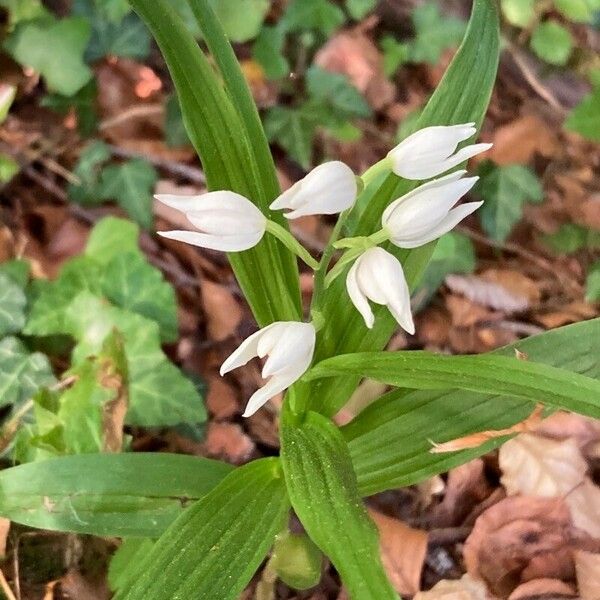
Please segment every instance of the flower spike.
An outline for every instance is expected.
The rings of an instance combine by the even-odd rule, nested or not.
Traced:
[[[476,132],[475,123],[469,123],[461,125],[445,126],[433,126],[422,129],[409,136],[388,153],[388,157],[391,161],[392,171],[397,175],[410,180],[425,180],[439,175],[459,165],[470,158],[489,149],[493,144],[482,143],[467,146],[456,152],[458,144],[473,136]]]
[[[431,181],[418,187],[414,190],[392,202],[382,214],[382,226],[393,243],[400,248],[416,248],[436,239],[451,230],[463,219],[481,206],[484,202],[471,202],[452,208],[476,183],[478,177],[462,178],[466,171],[459,171]]]
[[[200,195],[188,196],[160,194],[154,197],[162,203],[183,213],[191,224],[199,231],[173,231],[157,232],[163,237],[210,249],[231,252],[247,250],[259,243],[265,233],[267,220],[260,210],[249,200],[243,196],[231,191],[216,191]]]
[[[331,161],[319,165],[277,198],[270,206],[271,210],[284,209],[290,209],[285,215],[288,219],[294,219],[302,216],[324,214],[334,214],[339,213],[351,207],[355,202],[358,191],[357,179],[351,169],[341,161]]]
[[[243,415],[245,417],[251,416],[270,399],[290,386],[302,376],[310,366],[314,351],[316,335],[314,326],[310,323],[290,321],[279,321],[271,324],[249,336],[223,363],[220,370],[221,376],[232,370],[244,365],[256,356],[261,358],[268,356],[263,366],[262,377],[269,380],[250,397]]]
[[[348,293],[354,305],[364,318],[366,326],[371,329],[374,323],[374,315],[369,304],[369,300],[377,304],[386,305],[401,327],[412,335],[415,330],[410,305],[410,295],[409,290],[400,261],[390,253],[378,247],[374,247],[363,253],[355,262],[347,274],[346,285]]]

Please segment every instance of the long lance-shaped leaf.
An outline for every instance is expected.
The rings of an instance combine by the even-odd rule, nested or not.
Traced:
[[[130,453],[126,454],[95,454],[67,456],[13,467],[0,472],[0,515],[13,521],[37,528],[118,537],[158,537],[186,507],[212,490],[233,468],[228,464],[208,459],[179,455],[155,453]]]
[[[284,415],[281,437],[281,456],[289,495],[294,509],[311,538],[331,560],[339,573],[353,600],[384,600],[397,598],[385,574],[380,559],[377,532],[362,504],[357,488],[356,480],[347,446],[339,431],[327,418],[310,411],[302,423],[294,423],[289,414]]]
[[[499,394],[484,394],[459,390],[426,391],[394,390],[373,403],[341,430],[349,445],[361,492],[366,495],[415,483],[464,463],[491,450],[505,441],[506,437],[494,439],[476,448],[440,454],[431,454],[432,442],[442,443],[484,431],[506,429],[526,418],[532,411],[532,401]],[[562,368],[600,381],[600,319],[595,319],[540,334],[495,351],[494,355],[513,357],[516,349],[528,354],[530,360]]]
[[[511,357],[488,355],[447,356],[421,351],[402,352],[367,352],[342,355],[325,360],[315,366],[307,376],[308,379],[338,375],[352,375],[370,378],[386,384],[411,389],[457,389],[490,394],[504,394],[527,399],[596,418],[600,417],[600,381],[559,368]]]
[[[448,125],[473,121],[480,124],[486,111],[496,75],[499,53],[498,16],[495,0],[475,0],[472,14],[464,40],[438,87],[429,101],[414,129],[435,125]],[[385,307],[374,306],[375,327],[367,330],[360,315],[349,301],[345,287],[345,275],[341,275],[329,289],[323,310],[326,326],[320,333],[315,356],[316,360],[355,351],[379,350],[385,347],[397,325]],[[381,214],[390,201],[413,189],[416,185],[390,174],[375,193],[368,187],[354,209],[360,216],[347,235],[369,235],[380,228]],[[354,376],[320,382],[311,391],[312,409],[327,415],[335,414],[354,390],[358,381]],[[402,261],[409,286],[414,289],[431,257],[435,242],[414,250],[404,251],[387,244],[387,249],[392,252]]]
[[[276,535],[284,526],[290,508],[278,458],[258,460],[235,470],[207,495],[183,513],[164,533],[130,579],[115,596],[115,600],[185,600],[194,598],[200,600],[236,600],[264,558]]]
[[[227,189],[235,191],[251,199],[268,215],[268,207],[277,190],[273,183],[272,174],[268,175],[264,157],[258,165],[257,151],[253,150],[255,140],[260,145],[260,140],[250,138],[248,134],[257,135],[253,129],[250,133],[233,104],[237,101],[235,94],[240,94],[239,85],[228,93],[205,55],[200,49],[180,18],[166,0],[131,0],[131,4],[148,25],[165,58],[177,91],[187,132],[201,159],[206,174],[208,187],[212,190]],[[297,320],[301,314],[299,287],[295,257],[270,235],[265,235],[262,241],[253,249],[240,253],[230,253],[229,258],[237,278],[258,322],[261,326],[277,320]],[[285,226],[282,215],[276,214],[270,216]]]

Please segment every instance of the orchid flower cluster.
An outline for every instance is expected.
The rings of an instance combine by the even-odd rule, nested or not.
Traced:
[[[474,123],[427,127],[411,135],[390,151],[387,157],[368,170],[373,174],[389,169],[402,178],[418,181],[430,180],[392,202],[383,213],[380,230],[368,237],[348,238],[331,242],[334,248],[346,249],[325,280],[327,286],[352,262],[346,277],[346,288],[351,301],[362,316],[367,327],[372,328],[375,320],[370,302],[386,306],[402,328],[412,335],[415,330],[410,305],[410,293],[401,262],[380,244],[390,243],[399,248],[411,249],[427,244],[453,229],[458,223],[481,206],[482,202],[471,202],[455,206],[477,181],[478,177],[465,177],[466,171],[460,170],[438,177],[476,155],[489,149],[491,144],[480,143],[466,146],[457,151],[457,146],[477,133]],[[232,191],[215,191],[196,196],[156,195],[157,200],[183,213],[195,230],[158,232],[164,237],[215,250],[234,252],[247,250],[258,244],[266,233],[272,234],[315,270],[320,266],[288,231],[268,218],[247,198]],[[261,376],[269,381],[250,397],[243,416],[250,416],[269,400],[296,382],[311,366],[319,321],[314,317],[312,322],[281,321],[270,324],[247,338],[220,367],[221,375],[242,366],[255,357],[266,358]],[[367,175],[360,179],[344,162],[332,161],[319,165],[272,202],[270,210],[284,210],[284,216],[290,220],[309,215],[349,214]]]

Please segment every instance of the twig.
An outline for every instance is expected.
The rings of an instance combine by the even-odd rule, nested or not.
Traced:
[[[472,527],[461,526],[457,527],[453,527],[434,529],[428,532],[428,546],[439,546],[452,544],[463,541],[468,537],[472,530]]]
[[[164,106],[159,103],[139,105],[131,107],[115,116],[107,118],[101,121],[98,126],[98,131],[103,131],[122,124],[133,119],[144,118],[150,116],[162,115],[164,112]]]
[[[17,599],[9,585],[3,573],[0,569],[0,586],[2,589],[8,600],[17,600]]]

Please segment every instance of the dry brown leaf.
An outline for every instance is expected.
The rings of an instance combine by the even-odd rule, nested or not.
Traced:
[[[524,420],[508,428],[497,430],[490,430],[476,433],[444,443],[439,444],[432,442],[433,446],[430,450],[431,453],[442,453],[451,452],[478,447],[489,440],[508,435],[530,431],[536,429],[542,419],[543,405],[538,405],[531,414]]]
[[[11,523],[11,520],[1,517],[0,518],[0,558],[5,557],[6,551],[7,539]]]
[[[233,423],[216,422],[212,421],[208,426],[205,440],[203,445],[206,452],[209,456],[224,459],[236,464],[240,464],[248,460],[251,456],[255,449],[255,445],[249,436],[245,434],[240,425]]]
[[[427,532],[410,527],[401,521],[387,516],[369,508],[369,514],[379,529],[381,555],[383,564],[387,574],[395,590],[404,595],[414,595],[419,589],[422,569],[427,549],[428,536]]]
[[[448,294],[445,298],[445,304],[447,309],[450,314],[452,323],[456,327],[471,327],[481,322],[500,319],[502,316],[499,312],[494,312],[483,306],[474,302],[466,297],[453,294]]]
[[[600,539],[600,488],[593,483],[589,478],[586,478],[581,485],[578,486],[565,497],[565,501],[571,512],[573,524],[578,528],[586,532],[592,537]]]
[[[476,521],[473,530],[466,541],[463,553],[467,571],[473,577],[483,579],[495,595],[507,596],[524,581],[542,577],[563,579],[574,572],[570,542],[572,531],[569,509],[563,500],[558,498],[541,498],[522,496],[512,496],[501,501],[487,509]]]
[[[212,374],[207,377],[208,390],[206,398],[206,405],[210,413],[217,419],[227,419],[237,414],[240,410],[236,392],[234,388],[230,385],[219,375]]]
[[[575,564],[577,579],[581,600],[600,600],[600,554],[590,552],[578,549],[575,553]]]
[[[549,157],[558,150],[558,142],[555,132],[541,119],[532,115],[527,115],[511,121],[507,124],[496,129],[492,140],[494,145],[487,157],[501,165],[506,165],[515,163],[528,164],[536,152]]]
[[[499,466],[503,473],[501,480],[509,495],[519,494],[545,497],[562,496],[569,493],[586,479],[587,465],[576,442],[570,439],[559,441],[528,433],[524,433],[505,443],[499,450]]]
[[[100,384],[105,388],[112,389],[115,393],[115,397],[103,405],[102,413],[103,452],[120,452],[123,447],[123,430],[125,418],[128,408],[128,386],[124,376],[119,370],[112,360],[107,359],[101,367],[100,380]]]
[[[445,280],[446,285],[454,292],[462,294],[471,301],[490,308],[507,313],[522,312],[530,307],[530,301],[527,296],[513,293],[497,282],[491,282],[473,274],[468,276],[452,274],[447,276]]]
[[[573,302],[564,306],[558,311],[535,315],[535,320],[548,329],[553,329],[571,323],[577,322],[595,317],[597,314],[597,310],[593,305],[583,302]]]
[[[535,428],[535,433],[545,437],[560,440],[568,438],[574,441],[585,455],[590,445],[600,440],[600,421],[574,413],[570,413],[562,411],[558,411],[545,419]]]
[[[472,578],[467,573],[459,580],[444,580],[440,581],[432,588],[428,591],[423,592],[419,592],[414,596],[413,600],[490,600],[485,584]]]
[[[239,304],[228,289],[224,286],[212,282],[208,280],[202,280],[202,303],[206,315],[208,334],[210,338],[216,341],[221,341],[234,334],[242,319],[243,313]]]
[[[537,283],[519,271],[510,269],[488,269],[480,274],[480,278],[485,281],[499,285],[515,297],[525,297],[531,305],[537,304],[540,300],[541,294],[540,289]]]
[[[537,600],[542,597],[545,598],[552,598],[552,600],[559,600],[559,598],[571,598],[577,595],[571,586],[558,579],[542,578],[529,581],[521,585],[513,591],[507,600]]]
[[[328,71],[346,75],[354,86],[364,95],[369,103],[374,109],[379,110],[390,104],[395,98],[395,87],[386,77],[383,71],[383,58],[373,41],[363,33],[363,27],[350,31],[344,31],[331,38],[315,55],[314,63]]]

